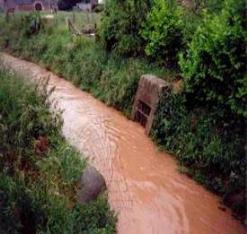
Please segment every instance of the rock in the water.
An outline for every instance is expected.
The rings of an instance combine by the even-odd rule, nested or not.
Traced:
[[[106,189],[106,184],[104,179],[102,175],[93,167],[89,165],[88,165],[84,171],[80,179],[79,188],[79,189],[77,192],[77,198],[80,203],[87,203],[96,199],[98,195]]]

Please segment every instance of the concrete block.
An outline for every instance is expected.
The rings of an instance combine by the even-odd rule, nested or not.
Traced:
[[[138,89],[136,94],[134,103],[132,111],[131,118],[135,121],[139,122],[143,127],[145,127],[146,134],[149,135],[155,115],[155,114],[160,98],[161,97],[165,95],[169,95],[171,92],[172,87],[171,84],[153,75],[142,75],[139,81]]]

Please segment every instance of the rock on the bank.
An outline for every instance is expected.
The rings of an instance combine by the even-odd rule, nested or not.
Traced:
[[[87,203],[96,199],[97,198],[99,194],[106,190],[106,184],[103,176],[93,167],[89,165],[88,165],[81,176],[79,184],[79,188],[77,192],[77,200],[81,203]]]

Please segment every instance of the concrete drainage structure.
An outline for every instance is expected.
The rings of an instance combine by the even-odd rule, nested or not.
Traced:
[[[136,94],[131,116],[134,121],[138,122],[144,127],[145,127],[146,134],[149,135],[155,115],[156,109],[157,109],[160,98],[165,95],[169,95],[171,92],[171,84],[153,75],[142,75],[139,81],[138,89]]]

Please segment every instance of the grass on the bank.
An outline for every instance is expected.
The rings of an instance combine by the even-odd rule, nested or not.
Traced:
[[[77,183],[84,168],[86,163],[75,149],[68,145],[60,133],[61,122],[58,116],[51,115],[48,110],[47,94],[38,95],[36,88],[25,84],[18,78],[7,71],[1,69],[0,72],[0,233],[55,233],[115,233],[115,218],[108,205],[106,198],[102,196],[95,201],[85,205],[80,205],[76,200],[76,189]]]

